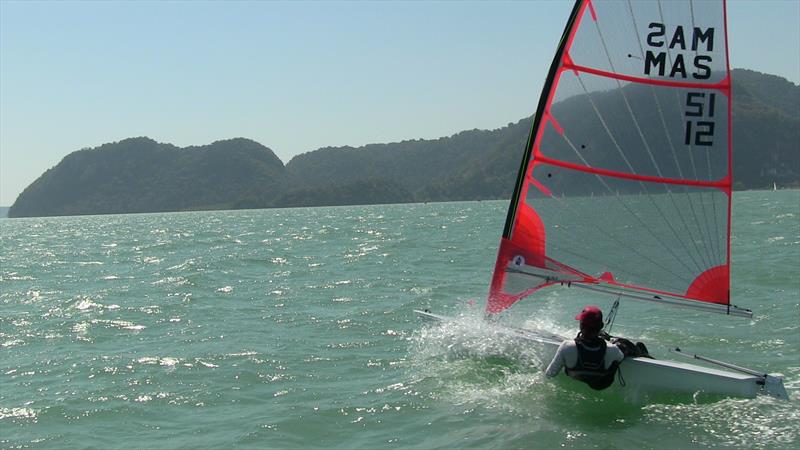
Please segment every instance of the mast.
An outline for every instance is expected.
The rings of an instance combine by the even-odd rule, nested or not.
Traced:
[[[506,220],[502,236],[509,240],[513,231],[513,224],[517,208],[523,188],[526,175],[533,150],[533,143],[536,133],[540,126],[542,117],[546,107],[548,94],[551,90],[571,30],[581,9],[582,0],[576,0],[558,45],[556,53],[551,63],[546,80],[541,92],[537,108],[528,137],[525,149],[519,169]]]

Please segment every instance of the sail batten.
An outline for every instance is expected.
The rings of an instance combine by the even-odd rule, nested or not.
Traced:
[[[726,179],[715,181],[709,181],[685,179],[661,177],[633,174],[582,165],[554,159],[544,156],[540,156],[537,160],[538,163],[568,168],[578,171],[618,178],[629,179],[640,181],[666,184],[696,186],[719,188],[720,189],[727,189],[731,183]]]
[[[633,76],[609,72],[572,63],[566,63],[564,66],[565,69],[601,76],[612,79],[649,85],[658,86],[684,88],[691,88],[714,89],[725,93],[730,87],[730,79],[725,79],[713,84],[692,82],[667,80]]]
[[[666,298],[728,306],[729,300],[731,161],[731,90],[724,0],[695,5],[691,0],[676,0],[672,2],[581,0],[576,2],[545,82],[521,164],[500,246],[487,304],[488,312],[498,312],[543,288],[566,282],[586,286],[611,286],[610,291],[617,292],[621,286],[639,292],[629,297]]]

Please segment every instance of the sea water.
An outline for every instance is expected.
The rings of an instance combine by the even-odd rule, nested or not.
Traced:
[[[623,300],[613,332],[646,342],[656,357],[668,357],[672,346],[768,372],[784,373],[790,400],[719,398],[700,394],[628,398],[619,386],[597,394],[564,377],[548,380],[541,373],[550,355],[493,334],[480,320],[507,201],[20,219],[0,220],[0,448],[237,447],[284,448],[612,448],[797,447],[800,436],[800,191],[740,192],[734,196],[732,302],[756,311],[752,320]],[[613,300],[570,289],[554,289],[521,304],[516,319],[521,325],[544,326],[568,336],[575,332],[574,314],[587,302],[607,309]],[[419,307],[461,318],[446,326],[422,323],[411,311]]]

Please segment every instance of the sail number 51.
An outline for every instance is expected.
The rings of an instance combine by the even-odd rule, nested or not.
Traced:
[[[685,127],[685,145],[709,146],[713,146],[715,123],[713,119],[715,111],[715,93],[694,92],[687,92],[685,115],[687,119]]]

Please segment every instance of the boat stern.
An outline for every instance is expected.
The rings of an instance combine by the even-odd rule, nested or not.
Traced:
[[[769,374],[764,376],[764,382],[762,389],[763,394],[778,398],[784,400],[788,400],[789,398],[783,383],[783,374]]]

